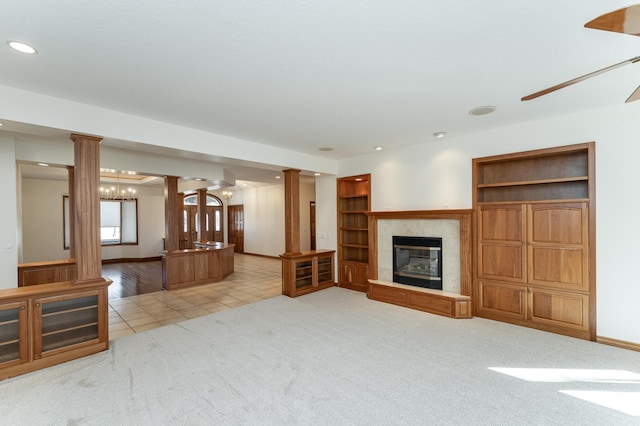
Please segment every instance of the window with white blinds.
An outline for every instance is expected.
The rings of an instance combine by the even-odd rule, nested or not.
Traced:
[[[137,200],[100,200],[100,236],[102,245],[117,245],[138,244]],[[69,217],[70,211],[68,195],[63,197],[64,223],[64,248],[67,249],[70,247]]]

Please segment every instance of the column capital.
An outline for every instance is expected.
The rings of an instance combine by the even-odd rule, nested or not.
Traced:
[[[70,138],[73,142],[82,141],[87,141],[91,142],[91,141],[99,143],[104,139],[101,137],[94,136],[75,133],[71,133]]]

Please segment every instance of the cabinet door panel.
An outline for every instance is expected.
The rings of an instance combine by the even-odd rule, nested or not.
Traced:
[[[478,312],[492,313],[510,317],[524,319],[526,316],[526,287],[506,284],[483,281],[479,281],[479,291]]]
[[[479,256],[479,276],[484,277],[519,282],[524,282],[526,278],[524,274],[525,271],[523,258],[525,254],[524,246],[520,244],[515,245],[503,244],[481,244]]]
[[[521,205],[509,205],[507,206],[483,206],[480,211],[479,226],[479,237],[480,241],[499,241],[522,242],[524,238],[523,224],[525,219],[523,210]]]
[[[586,203],[555,203],[551,204],[530,205],[528,222],[529,250],[528,279],[531,284],[548,286],[560,289],[577,290],[587,291],[589,286],[588,245],[588,219]]]
[[[368,264],[354,264],[353,269],[354,267],[354,276],[353,283],[355,284],[367,286],[368,284]]]
[[[534,322],[550,325],[566,327],[584,330],[589,330],[588,315],[589,296],[584,294],[556,291],[544,289],[532,288],[529,296],[530,300],[531,311],[529,315],[529,319]]]
[[[552,247],[531,247],[531,257],[532,261],[530,266],[529,279],[530,283],[577,290],[586,289],[587,283],[584,278],[585,261],[583,251],[579,249]]]
[[[478,253],[478,273],[479,277],[522,283],[526,282],[526,266],[525,231],[526,211],[522,205],[489,205],[480,207],[478,221],[479,248]]]
[[[585,243],[587,238],[587,226],[586,203],[563,203],[559,204],[543,204],[530,206],[530,242],[535,243],[551,243],[567,245],[581,245]]]

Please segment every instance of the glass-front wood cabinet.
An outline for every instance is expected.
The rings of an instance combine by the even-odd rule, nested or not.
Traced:
[[[334,250],[313,250],[294,255],[281,255],[283,272],[283,294],[288,296],[293,297],[330,287],[335,285],[334,274]]]
[[[26,362],[28,359],[28,347],[27,343],[28,323],[28,303],[24,301],[18,302],[0,304],[0,367],[5,367]]]
[[[35,313],[34,329],[36,338],[34,342],[34,358],[40,358],[86,344],[99,341],[100,335],[99,319],[100,304],[104,303],[99,292],[95,291],[70,295],[58,296],[36,299],[34,301]]]

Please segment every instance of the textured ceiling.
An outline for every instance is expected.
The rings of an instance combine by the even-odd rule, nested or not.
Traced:
[[[0,20],[0,84],[314,155],[337,159],[369,152],[375,144],[389,148],[433,140],[433,132],[444,131],[451,137],[494,127],[623,102],[640,83],[640,65],[629,66],[526,103],[519,101],[524,95],[640,54],[640,37],[582,28],[586,22],[604,13],[630,4],[622,1],[582,0],[403,1],[385,0],[157,1],[22,0],[3,4]],[[39,55],[27,56],[11,51],[4,42],[11,39],[29,42],[38,49]],[[469,116],[468,110],[481,105],[496,105],[496,113],[480,117]],[[332,152],[319,152],[320,147],[334,147]]]

